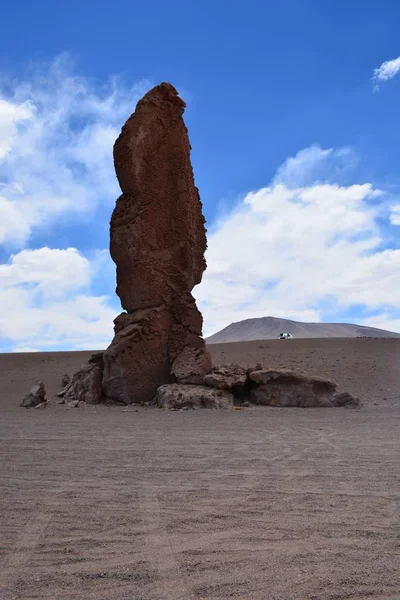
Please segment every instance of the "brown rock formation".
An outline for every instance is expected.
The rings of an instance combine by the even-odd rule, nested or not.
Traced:
[[[327,407],[346,406],[355,408],[360,405],[360,401],[347,392],[338,392],[337,384],[327,379],[320,377],[309,376],[286,370],[261,370],[249,373],[249,378],[253,386],[251,390],[251,401],[256,404],[285,407]]]
[[[204,377],[204,383],[211,387],[219,389],[230,389],[245,385],[247,381],[247,373],[245,368],[236,364],[231,364],[218,367],[214,367],[211,372]]]
[[[220,409],[232,408],[234,403],[234,396],[228,390],[218,390],[205,386],[185,384],[168,384],[160,386],[157,391],[156,400],[157,404],[165,408],[174,408],[178,409],[187,408],[203,408]]]
[[[206,235],[198,190],[195,186],[190,159],[190,146],[186,128],[182,116],[186,105],[170,84],[163,83],[146,94],[124,126],[114,148],[115,169],[122,192],[111,218],[111,255],[117,266],[117,293],[126,312],[115,319],[115,338],[104,355],[103,393],[107,398],[126,403],[138,403],[151,400],[159,386],[174,380],[171,370],[172,365],[182,381],[193,382],[211,370],[211,362],[201,335],[202,317],[191,294],[193,287],[200,282],[205,266]],[[185,372],[185,362],[191,364]]]
[[[63,401],[68,403],[73,402],[85,402],[89,404],[99,404],[102,398],[103,352],[98,352],[93,354],[87,363],[83,364],[81,368],[74,374],[71,381],[65,389],[63,396]]]
[[[187,384],[192,384],[203,385],[205,376],[210,371],[211,366],[204,356],[204,349],[201,347],[196,350],[192,347],[186,347],[177,357],[172,364],[171,373],[176,379],[178,383]]]
[[[69,384],[71,380],[69,374],[65,374],[62,376],[61,383],[61,388],[66,388]]]
[[[32,386],[28,393],[23,399],[20,404],[21,407],[29,408],[38,406],[46,403],[46,393],[43,381],[42,383],[40,380],[38,383]]]

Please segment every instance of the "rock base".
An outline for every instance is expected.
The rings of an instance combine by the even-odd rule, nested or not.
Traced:
[[[250,373],[249,377],[253,385],[250,394],[251,402],[258,405],[289,407],[316,407],[359,406],[359,401],[346,392],[338,392],[336,383],[320,377],[313,377],[286,370],[261,370]]]
[[[158,387],[155,396],[149,389],[145,395],[146,401],[142,400],[141,405],[157,405],[171,409],[202,408],[230,408],[237,406],[259,405],[264,406],[313,408],[320,407],[348,407],[355,408],[360,406],[360,401],[347,392],[338,390],[337,384],[330,380],[321,377],[311,376],[287,370],[264,370],[258,364],[256,369],[247,369],[235,364],[212,368],[210,372],[201,375],[201,369],[207,370],[207,362],[204,362],[204,353],[200,350],[197,355],[188,353],[188,364],[182,359],[171,373],[166,372],[166,382]],[[101,402],[106,404],[115,403],[114,399],[110,397],[108,386],[104,386],[105,381],[109,382],[109,372],[102,353],[97,353],[73,375],[68,387],[60,391],[61,401],[71,407],[83,402],[90,404],[97,404]],[[135,398],[126,393],[124,404],[135,404]],[[32,387],[30,394],[36,397]]]
[[[164,408],[173,408],[177,409],[188,408],[211,408],[215,409],[224,408],[232,408],[234,404],[234,395],[224,390],[217,390],[205,386],[186,384],[166,384],[158,388],[155,399],[156,403]]]

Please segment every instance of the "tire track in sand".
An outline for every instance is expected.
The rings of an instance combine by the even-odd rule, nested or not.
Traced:
[[[63,483],[47,494],[47,498],[43,504],[41,510],[32,518],[29,521],[18,537],[13,547],[4,558],[0,565],[1,572],[0,579],[0,586],[1,600],[14,600],[16,597],[13,590],[24,566],[28,564],[31,557],[37,548],[56,510],[63,503],[65,494],[75,488],[77,484],[72,481]]]
[[[196,600],[196,596],[189,587],[176,556],[171,541],[171,537],[166,530],[158,497],[156,487],[147,482],[142,482],[140,486],[138,505],[142,513],[143,519],[146,525],[146,557],[151,567],[158,572],[159,579],[154,584],[153,594],[161,600]]]

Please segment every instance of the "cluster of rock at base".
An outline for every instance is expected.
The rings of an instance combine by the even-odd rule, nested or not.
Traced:
[[[159,386],[154,397],[145,403],[171,409],[200,408],[231,408],[238,405],[257,405],[283,407],[359,407],[360,401],[347,392],[339,391],[336,384],[328,379],[306,375],[286,370],[263,369],[259,363],[252,369],[246,369],[235,363],[221,367],[215,367],[201,378],[197,374],[194,383],[190,371],[181,367],[179,374],[174,373],[175,382]],[[104,397],[102,386],[103,353],[97,352],[73,376],[71,380],[65,375],[62,382],[63,387],[58,395],[62,398],[59,403],[65,403],[70,407],[78,407],[80,402],[90,404],[111,403],[110,399]],[[127,404],[145,404],[132,398]]]

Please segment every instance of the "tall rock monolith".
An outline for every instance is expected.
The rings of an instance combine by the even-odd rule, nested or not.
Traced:
[[[199,192],[195,185],[190,158],[190,144],[183,116],[185,104],[171,84],[163,83],[148,92],[138,103],[135,111],[125,124],[114,146],[114,161],[117,177],[122,191],[111,218],[110,235],[110,251],[117,268],[117,292],[124,310],[115,320],[115,337],[104,354],[103,395],[107,398],[125,403],[138,403],[151,400],[160,385],[174,381],[197,384],[211,369],[211,362],[202,337],[202,318],[191,292],[194,286],[200,282],[205,268],[206,235]]]

